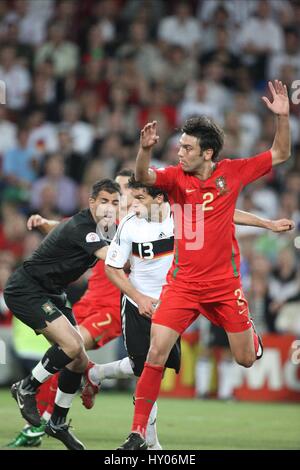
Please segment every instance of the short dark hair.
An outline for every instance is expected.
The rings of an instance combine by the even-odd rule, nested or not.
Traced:
[[[120,170],[116,175],[116,177],[120,176],[131,177],[134,173],[134,171],[133,170],[124,168],[125,169]]]
[[[181,130],[183,132],[187,134],[195,137],[199,140],[199,144],[202,150],[213,149],[213,154],[212,159],[213,161],[217,160],[219,154],[224,144],[224,132],[213,120],[206,116],[199,116],[195,117],[192,117],[186,120]]]
[[[128,183],[128,187],[132,189],[145,189],[149,195],[153,198],[157,197],[159,195],[163,195],[164,201],[164,202],[168,202],[168,197],[166,192],[161,189],[160,188],[148,185],[136,180],[134,174],[133,174],[129,180]]]
[[[121,190],[120,185],[111,179],[106,178],[108,179],[103,179],[98,181],[93,184],[90,196],[91,198],[96,199],[100,192],[101,191],[106,191],[111,194],[117,192],[121,195]]]

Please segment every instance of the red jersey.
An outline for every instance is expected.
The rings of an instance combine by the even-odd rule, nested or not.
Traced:
[[[80,300],[88,301],[95,307],[99,308],[116,307],[120,306],[120,291],[107,277],[105,273],[105,264],[103,260],[99,260],[93,268],[92,273],[89,279],[88,283],[88,287],[84,295]]]
[[[158,169],[154,169],[156,173],[156,179],[155,186],[167,191],[173,207],[175,228],[175,249],[173,265],[168,275],[179,281],[189,282],[210,281],[239,277],[240,258],[238,244],[235,237],[235,230],[233,220],[236,202],[241,189],[249,183],[269,172],[272,167],[272,153],[268,151],[250,158],[233,160],[227,159],[218,162],[211,176],[206,180],[202,180],[191,174],[184,172],[180,164],[176,166]]]

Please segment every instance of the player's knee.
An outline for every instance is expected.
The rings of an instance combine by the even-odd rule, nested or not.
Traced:
[[[77,336],[72,336],[67,342],[64,348],[63,348],[66,353],[70,357],[74,359],[78,357],[82,354],[84,350],[84,346],[83,341],[80,335],[75,335]]]
[[[236,356],[235,359],[238,364],[246,368],[250,368],[254,363],[256,359],[256,357],[252,354],[248,353],[250,354],[245,354]]]
[[[82,373],[86,370],[89,360],[84,350],[68,365],[68,368],[74,372],[78,373]]]
[[[159,365],[163,366],[166,363],[168,355],[167,351],[166,351],[162,348],[156,345],[151,345],[148,354],[147,358],[147,362],[149,362],[152,364]]]

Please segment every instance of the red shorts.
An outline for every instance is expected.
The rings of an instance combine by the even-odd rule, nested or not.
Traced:
[[[160,298],[160,302],[152,318],[152,322],[166,326],[176,331],[181,335],[186,329],[201,314],[208,318],[214,324],[221,327],[228,332],[241,332],[250,328],[248,305],[243,293],[240,278],[233,278],[233,279],[217,281],[193,283],[185,283],[174,280],[170,281],[163,289]]]
[[[81,325],[87,329],[99,348],[104,346],[105,344],[118,337],[122,334],[121,327],[120,305],[104,307],[95,305],[84,300],[81,300],[73,305],[73,311],[78,324]]]

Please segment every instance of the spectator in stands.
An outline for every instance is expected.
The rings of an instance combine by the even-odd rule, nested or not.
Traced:
[[[269,56],[268,67],[268,79],[272,80],[280,75],[281,71],[283,65],[291,65],[295,68],[296,76],[299,77],[300,75],[300,52],[299,29],[295,27],[287,27],[284,31],[284,39],[285,47],[280,51],[278,51]]]
[[[47,200],[50,193],[50,200],[55,193],[55,202],[54,207],[63,215],[71,215],[76,211],[77,205],[77,190],[75,182],[64,174],[64,161],[62,156],[56,153],[49,156],[45,164],[45,175],[35,181],[32,188],[31,199],[31,206],[32,210],[41,213],[42,203],[42,196]]]
[[[0,104],[0,137],[1,135],[0,142],[0,159],[6,151],[10,150],[16,146],[17,140],[17,128],[16,124],[7,119],[8,115],[6,107]]]
[[[81,107],[79,103],[74,100],[65,102],[62,108],[62,114],[63,124],[69,126],[69,131],[71,135],[73,144],[73,150],[81,154],[88,154],[91,150],[94,138],[94,131],[93,127],[89,124],[81,120]]]
[[[137,139],[137,130],[139,126],[137,119],[137,108],[134,104],[129,104],[129,95],[126,89],[125,89],[117,83],[110,87],[109,100],[109,105],[99,114],[98,121],[98,134],[104,136],[108,135],[110,133],[119,133],[127,139]]]
[[[287,247],[280,252],[278,256],[277,262],[273,269],[269,284],[270,294],[272,301],[270,308],[271,311],[274,316],[279,314],[280,310],[284,303],[290,299],[296,298],[300,296],[300,284],[299,271],[297,268],[295,257],[291,248]]]
[[[11,252],[15,259],[15,263],[20,262],[24,254],[24,239],[27,231],[26,226],[26,217],[20,213],[18,209],[15,205],[6,203],[2,205],[2,220],[0,224],[0,252],[4,252],[7,251]]]
[[[133,54],[135,59],[136,66],[139,72],[142,73],[147,80],[158,80],[162,77],[164,70],[164,60],[159,49],[149,41],[149,27],[147,23],[135,20],[130,26],[129,31],[129,39],[117,49],[117,54],[120,58],[129,54]],[[176,73],[180,73],[180,69],[176,69]]]
[[[8,108],[14,111],[20,111],[26,106],[31,85],[31,79],[28,70],[23,66],[18,63],[15,46],[5,45],[1,47],[0,56],[0,80],[4,81],[6,85],[7,104]]]
[[[54,22],[49,27],[49,38],[47,42],[42,45],[36,52],[35,61],[36,66],[48,59],[53,60],[55,75],[58,77],[65,77],[69,73],[75,71],[79,64],[79,50],[76,44],[66,40],[64,27],[64,23]]]
[[[46,117],[45,112],[43,107],[39,107],[34,109],[28,117],[29,137],[28,145],[35,149],[35,153],[40,157],[44,157],[45,154],[57,151],[58,147],[58,141],[57,132],[55,127],[53,123],[46,121]]]
[[[63,156],[65,169],[65,175],[69,177],[76,182],[80,183],[82,179],[86,163],[86,159],[80,153],[73,151],[73,145],[72,138],[70,130],[68,126],[63,124],[58,128],[59,149],[59,153]]]
[[[249,66],[257,81],[263,80],[265,77],[266,70],[265,70],[268,54],[282,51],[284,47],[284,41],[282,27],[272,19],[270,6],[268,0],[260,0],[256,5],[255,15],[245,22],[241,29],[238,39],[242,54],[242,60],[245,65]]]
[[[4,153],[3,160],[3,173],[7,183],[13,186],[22,188],[29,188],[38,175],[39,165],[39,159],[35,151],[35,149],[29,142],[29,132],[27,128],[23,127],[18,129],[18,140],[17,145],[12,147],[11,149]]]
[[[174,15],[163,18],[159,23],[158,32],[158,38],[167,44],[173,44],[180,45],[188,51],[195,53],[199,51],[201,44],[201,28],[200,24],[192,15],[190,4],[185,2],[179,2],[175,7]]]

